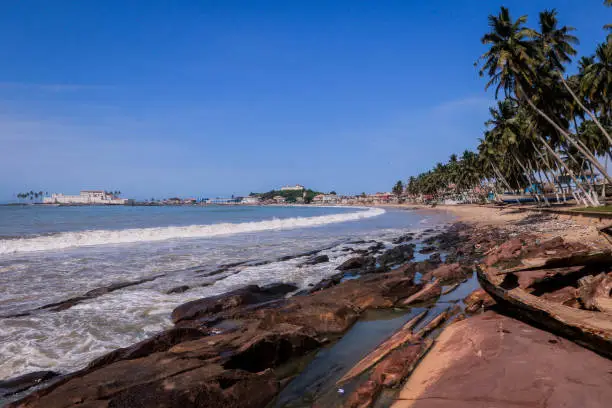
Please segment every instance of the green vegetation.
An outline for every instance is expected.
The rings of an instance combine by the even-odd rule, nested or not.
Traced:
[[[287,190],[283,191],[277,190],[272,190],[268,192],[264,193],[250,193],[250,196],[256,196],[263,200],[271,200],[276,196],[280,196],[284,197],[287,203],[294,203],[298,201],[298,199],[303,197],[305,203],[310,203],[315,196],[323,193],[315,191],[310,189],[304,190]]]
[[[19,193],[16,195],[19,200],[27,200],[32,201],[36,200],[41,199],[46,195],[48,195],[48,193],[44,193],[43,191],[36,192],[32,191],[28,191],[30,192]]]
[[[569,192],[585,206],[598,206],[601,198],[605,198],[605,189],[595,184],[596,179],[612,185],[612,178],[607,171],[607,160],[612,158],[612,34],[607,35],[597,47],[594,55],[582,57],[578,62],[578,72],[574,75],[565,75],[566,67],[577,53],[574,47],[580,41],[572,34],[576,29],[558,24],[556,9],[539,12],[538,29],[527,27],[527,15],[514,20],[507,8],[502,7],[498,15],[489,15],[489,30],[480,41],[489,48],[477,61],[480,75],[488,79],[485,89],[495,87],[496,106],[490,108],[490,116],[476,152],[465,151],[460,159],[454,154],[446,164],[439,163],[431,170],[409,179],[405,190],[412,195],[429,195],[435,198],[459,194],[482,200],[490,192],[497,194],[504,191],[522,191],[531,186],[539,186],[531,193],[543,204],[549,205],[542,187],[558,196]],[[612,1],[606,0],[605,5],[611,5]],[[606,29],[612,30],[612,26],[607,24]]]
[[[593,207],[589,207],[572,209],[571,211],[582,212],[603,213],[612,213],[612,205],[605,205],[607,206]]]

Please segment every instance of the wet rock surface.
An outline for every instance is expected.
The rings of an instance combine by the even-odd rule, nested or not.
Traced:
[[[50,379],[57,377],[60,374],[52,371],[37,371],[13,378],[0,381],[0,397],[6,397],[26,390]]]

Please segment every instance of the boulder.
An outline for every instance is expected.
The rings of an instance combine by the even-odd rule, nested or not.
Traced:
[[[403,244],[394,247],[386,251],[379,256],[377,260],[380,265],[385,266],[389,266],[398,264],[409,261],[414,257],[415,244]]]
[[[183,293],[191,288],[187,285],[180,285],[182,286],[175,287],[167,291],[166,294],[174,294]]]
[[[463,300],[465,307],[464,311],[468,314],[473,314],[484,308],[488,308],[494,305],[495,303],[494,299],[485,291],[480,288],[471,293],[465,298]]]
[[[412,233],[408,233],[403,235],[392,240],[392,243],[396,245],[411,241],[414,239],[414,234]]]
[[[426,246],[419,250],[420,255],[421,254],[427,254],[435,252],[438,249],[434,246]]]
[[[444,264],[433,270],[432,272],[432,276],[444,282],[461,280],[466,278],[470,270],[463,266],[458,263],[451,264]]]
[[[363,268],[373,265],[375,262],[374,258],[366,256],[359,256],[348,259],[335,269],[337,270],[344,271],[349,270]]]
[[[258,285],[250,285],[221,295],[200,299],[183,304],[174,309],[171,315],[172,319],[175,324],[185,320],[196,320],[203,317],[207,317],[216,314],[220,312],[238,308],[242,306],[261,303],[280,298],[286,294],[297,289],[296,286],[288,284],[275,284],[260,288]]]
[[[314,265],[322,263],[329,262],[329,256],[327,255],[318,255],[306,261],[299,265],[299,267]]]
[[[408,379],[392,407],[397,408],[435,408],[439,407],[472,408],[507,407],[608,407],[612,398],[612,388],[610,384],[610,361],[572,342],[533,327],[514,319],[490,311],[449,325],[437,339],[435,344]]]
[[[280,323],[275,326],[272,331],[263,332],[256,335],[249,341],[244,344],[230,357],[229,361],[224,364],[225,368],[233,369],[235,368],[255,373],[265,370],[266,368],[275,367],[287,361],[291,358],[301,356],[310,351],[322,345],[315,337],[314,331],[300,326],[284,323]]]

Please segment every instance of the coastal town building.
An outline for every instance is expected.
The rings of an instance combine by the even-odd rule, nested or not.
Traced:
[[[112,194],[102,190],[83,190],[77,195],[52,194],[51,197],[46,197],[42,200],[44,204],[70,204],[68,205],[83,204],[122,205],[128,204],[129,199],[120,198]]]
[[[312,201],[313,204],[336,204],[340,201],[338,196],[334,194],[319,194],[314,197]]]
[[[280,190],[281,191],[300,191],[305,189],[304,186],[297,184],[294,186],[289,186],[289,185],[281,187]]]
[[[233,197],[229,198],[208,198],[204,200],[205,205],[206,204],[225,205],[229,205],[240,204],[243,198],[241,197]]]
[[[275,196],[273,197],[273,201],[278,204],[281,204],[286,202],[286,198],[285,197],[278,195],[280,196]]]
[[[260,198],[256,196],[249,196],[247,197],[243,197],[240,202],[242,204],[250,205],[259,204],[260,202]]]

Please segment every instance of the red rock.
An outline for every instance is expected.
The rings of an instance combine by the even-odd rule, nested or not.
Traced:
[[[396,399],[393,408],[436,408],[440,407],[471,408],[512,407],[609,407],[612,396],[611,377],[612,362],[572,342],[535,328],[516,320],[489,311],[485,313],[448,326],[437,339],[434,346],[411,375]]]
[[[380,392],[382,388],[380,384],[372,380],[368,380],[361,384],[349,397],[344,406],[347,408],[367,408],[371,407],[374,401]]]
[[[460,280],[465,278],[469,272],[469,268],[464,267],[458,263],[451,264],[445,264],[440,266],[432,271],[432,276],[443,281],[447,281]]]
[[[386,387],[392,387],[399,384],[408,375],[420,356],[423,346],[422,344],[413,344],[394,351],[380,363],[375,368],[372,374],[371,379]]]
[[[465,313],[469,314],[473,314],[484,308],[488,308],[492,306],[496,303],[494,299],[485,291],[483,289],[479,288],[468,295],[463,301],[465,305]]]
[[[442,291],[442,286],[438,280],[433,283],[429,283],[425,285],[423,289],[416,293],[404,299],[400,300],[397,304],[399,306],[408,306],[419,303],[423,303],[439,297]]]

